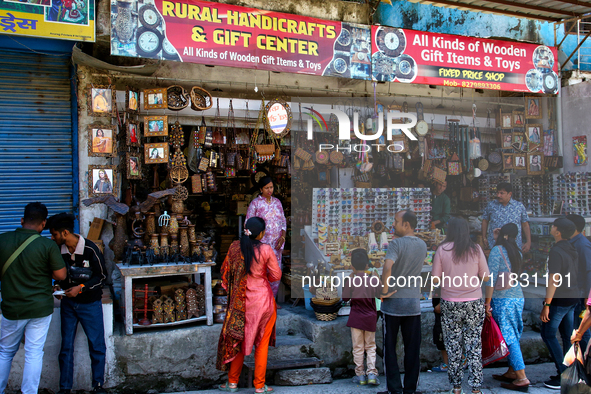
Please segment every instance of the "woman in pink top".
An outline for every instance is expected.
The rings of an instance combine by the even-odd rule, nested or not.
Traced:
[[[245,224],[245,234],[240,240],[232,243],[221,269],[222,285],[228,292],[228,308],[219,341],[216,369],[228,371],[228,381],[218,388],[223,391],[236,392],[245,356],[251,354],[253,346],[255,347],[255,373],[254,379],[255,393],[272,393],[273,389],[266,387],[265,380],[269,344],[275,347],[276,306],[270,283],[280,279],[282,274],[273,250],[270,246],[261,242],[265,234],[265,221],[258,217],[251,217]]]
[[[448,355],[448,378],[453,387],[451,394],[461,394],[463,377],[462,354],[465,353],[470,372],[469,381],[473,393],[480,393],[483,378],[481,352],[481,333],[485,315],[484,303],[482,297],[481,283],[488,280],[489,272],[485,256],[480,246],[474,243],[470,238],[470,230],[467,220],[460,218],[452,218],[448,225],[446,239],[438,248],[433,261],[432,277],[440,279],[441,287],[441,303],[442,323],[444,342]]]

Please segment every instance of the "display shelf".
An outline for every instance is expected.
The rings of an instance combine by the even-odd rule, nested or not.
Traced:
[[[141,325],[136,323],[132,324],[134,329],[141,328],[150,328],[167,327],[181,325],[199,321],[206,321],[207,319],[207,315],[203,315],[205,316],[196,317],[179,321],[172,322],[166,323],[158,323],[147,325]]]

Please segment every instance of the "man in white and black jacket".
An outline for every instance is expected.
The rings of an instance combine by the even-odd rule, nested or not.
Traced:
[[[74,342],[77,326],[80,321],[88,340],[91,360],[93,393],[106,393],[103,388],[104,380],[106,343],[105,345],[102,305],[102,290],[106,277],[107,272],[103,255],[93,242],[73,232],[75,218],[72,214],[60,213],[49,218],[48,224],[53,240],[60,246],[62,257],[67,267],[68,275],[64,281],[57,282],[66,295],[61,301],[61,330],[62,340],[59,358],[60,372],[60,390],[58,394],[68,394],[72,391],[74,360]]]

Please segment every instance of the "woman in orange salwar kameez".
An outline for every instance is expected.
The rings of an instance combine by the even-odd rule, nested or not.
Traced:
[[[221,269],[222,284],[228,293],[228,308],[219,341],[216,368],[223,371],[229,371],[227,382],[218,388],[223,391],[236,392],[244,357],[252,353],[253,345],[255,348],[255,368],[254,381],[255,393],[270,393],[274,391],[265,384],[268,349],[269,345],[275,346],[276,305],[270,283],[279,280],[282,274],[271,246],[260,242],[265,233],[265,221],[258,217],[251,217],[245,224],[245,234],[240,240],[232,243]]]

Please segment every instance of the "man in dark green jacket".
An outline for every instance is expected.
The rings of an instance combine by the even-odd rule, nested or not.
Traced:
[[[431,214],[432,220],[431,224],[431,228],[443,228],[447,223],[450,217],[451,206],[449,197],[444,193],[447,186],[447,182],[441,183],[436,183],[433,191],[434,196],[433,197]]]

